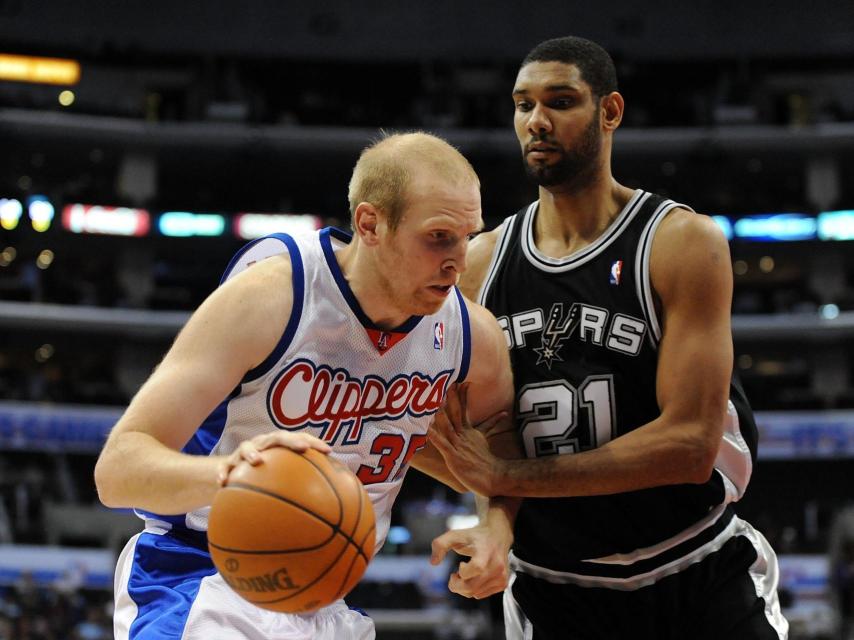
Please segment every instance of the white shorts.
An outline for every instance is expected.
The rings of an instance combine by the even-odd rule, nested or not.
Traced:
[[[314,613],[301,615],[272,612],[255,606],[239,597],[222,579],[213,566],[206,549],[185,543],[161,531],[148,530],[131,538],[119,557],[115,580],[114,634],[117,640],[239,640],[371,640],[375,638],[374,623],[369,617],[349,607],[341,600]]]

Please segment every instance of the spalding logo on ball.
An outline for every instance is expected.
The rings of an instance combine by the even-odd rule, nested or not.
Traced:
[[[234,468],[226,485],[216,493],[209,516],[208,542],[213,562],[227,584],[243,598],[262,608],[289,613],[306,613],[326,606],[345,596],[362,577],[374,553],[375,541],[375,517],[372,505],[363,486],[353,473],[337,460],[314,449],[300,454],[282,446],[261,451],[263,462],[255,467],[243,462]]]

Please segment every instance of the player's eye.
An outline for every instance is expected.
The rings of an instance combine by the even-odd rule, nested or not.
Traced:
[[[530,111],[532,107],[530,103],[526,101],[520,101],[516,102],[516,110],[521,111],[525,112]]]

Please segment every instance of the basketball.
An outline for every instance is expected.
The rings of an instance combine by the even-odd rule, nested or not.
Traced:
[[[299,453],[283,447],[274,447],[260,452],[263,462],[255,467],[243,461],[233,469],[226,485],[217,492],[209,514],[208,543],[213,562],[227,584],[243,598],[260,607],[280,612],[306,613],[329,605],[349,592],[361,578],[374,552],[375,538],[375,517],[372,505],[362,484],[352,472],[336,459],[315,450]]]

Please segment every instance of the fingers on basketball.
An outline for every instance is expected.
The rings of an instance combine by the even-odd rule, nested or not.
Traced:
[[[281,612],[306,613],[331,604],[349,592],[362,576],[375,550],[375,518],[373,508],[364,487],[355,475],[337,460],[313,449],[300,453],[285,447],[272,447],[264,452],[265,464],[256,466],[238,464],[229,476],[226,486],[217,492],[209,515],[208,540],[212,559],[225,582],[243,598],[263,608]]]

